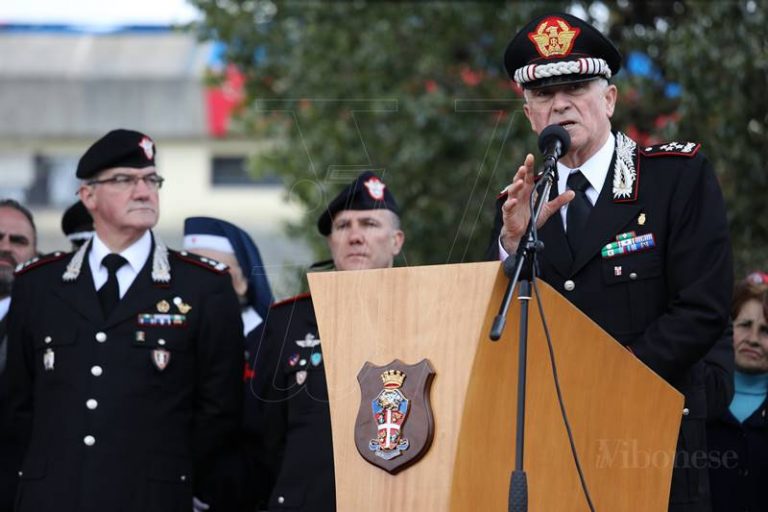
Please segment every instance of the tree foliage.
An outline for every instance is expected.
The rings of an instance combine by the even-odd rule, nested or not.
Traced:
[[[313,225],[324,205],[363,168],[381,171],[400,204],[407,237],[403,261],[406,265],[480,260],[487,244],[496,193],[506,185],[526,153],[536,148],[535,138],[523,114],[520,92],[503,72],[502,55],[509,38],[532,16],[545,11],[573,9],[599,23],[606,22],[610,36],[627,55],[634,50],[649,56],[657,71],[648,75],[619,73],[620,103],[613,125],[647,142],[673,139],[701,141],[720,175],[727,199],[739,273],[748,267],[765,266],[768,259],[768,221],[760,213],[766,190],[765,146],[767,125],[766,88],[768,82],[765,1],[685,2],[462,2],[273,2],[262,0],[191,0],[206,16],[196,28],[201,37],[227,43],[226,59],[244,73],[248,90],[236,131],[275,141],[273,149],[254,158],[254,173],[277,172],[283,179],[290,197],[306,205],[307,217],[290,231],[307,237],[322,257],[326,248]],[[683,94],[669,95],[671,84],[678,84]]]

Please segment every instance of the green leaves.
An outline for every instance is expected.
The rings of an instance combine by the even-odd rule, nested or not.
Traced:
[[[227,42],[227,59],[245,72],[247,97],[240,121],[242,133],[275,141],[270,150],[253,159],[254,172],[276,171],[282,177],[291,197],[307,206],[306,218],[290,231],[303,233],[315,246],[318,258],[327,257],[325,245],[314,226],[321,207],[362,169],[372,168],[381,171],[401,205],[407,238],[402,263],[419,264],[480,260],[488,242],[496,193],[508,183],[526,153],[536,150],[536,139],[522,113],[520,96],[503,70],[502,57],[508,40],[532,15],[576,5],[596,14],[603,10],[610,35],[626,56],[634,50],[650,55],[660,74],[660,80],[621,72],[616,79],[621,94],[613,126],[651,141],[698,140],[718,171],[728,204],[738,275],[750,268],[765,268],[768,257],[768,217],[760,214],[767,191],[766,147],[768,112],[765,1],[689,2],[431,2],[282,2],[218,0],[193,0],[207,17],[197,30],[201,37]],[[680,84],[680,96],[667,96],[669,83]]]

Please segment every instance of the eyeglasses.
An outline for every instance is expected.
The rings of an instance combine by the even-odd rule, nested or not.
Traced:
[[[165,180],[166,179],[156,174],[151,174],[143,176],[135,176],[122,174],[118,174],[110,178],[99,180],[91,180],[87,181],[87,185],[92,185],[107,184],[121,190],[126,190],[131,189],[137,186],[139,181],[143,181],[146,186],[151,189],[156,190],[160,189]]]

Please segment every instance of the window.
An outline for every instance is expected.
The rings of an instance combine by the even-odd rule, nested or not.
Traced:
[[[29,154],[1,154],[0,159],[0,197],[15,199],[28,206],[37,207],[66,207],[76,201],[75,194],[78,188],[78,181],[75,175],[78,158],[74,156],[60,155],[55,156],[40,154],[33,156]]]
[[[248,166],[248,158],[243,156],[212,157],[212,171],[211,178],[213,186],[247,186],[270,185],[277,185],[281,184],[281,180],[276,174],[271,172],[262,177],[256,178],[250,172]]]

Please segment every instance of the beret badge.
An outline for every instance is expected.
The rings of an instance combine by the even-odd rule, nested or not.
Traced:
[[[145,136],[140,142],[139,145],[144,152],[147,159],[152,161],[154,154],[154,143],[150,138]]]
[[[379,201],[384,199],[384,191],[387,186],[376,177],[372,177],[363,183],[368,191],[369,195],[375,200]]]

